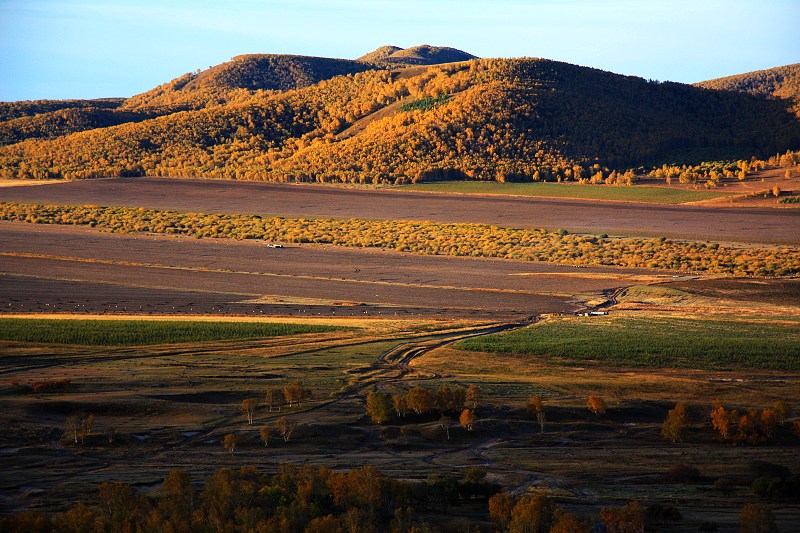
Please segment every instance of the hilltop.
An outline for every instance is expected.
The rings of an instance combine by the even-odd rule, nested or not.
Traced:
[[[425,45],[421,45],[405,49],[396,46],[389,45],[380,47],[374,51],[359,57],[358,61],[384,66],[398,65],[402,66],[442,64],[477,59],[477,56],[468,53],[454,48]]]
[[[800,63],[788,65],[710,80],[695,84],[696,86],[709,89],[743,92],[757,96],[765,96],[779,98],[800,98]]]
[[[400,57],[405,61],[454,59],[464,53],[452,49],[421,46],[405,50],[385,46],[357,61],[277,55],[246,55],[201,72],[192,72],[107,110],[108,122],[88,131],[77,131],[93,127],[79,107],[61,129],[53,127],[63,109],[0,123],[0,136],[10,145],[0,148],[0,176],[16,178],[81,177],[135,175],[168,176],[202,175],[221,178],[290,181],[402,182],[454,178],[508,181],[576,180],[614,169],[768,155],[800,146],[800,121],[790,102],[734,92],[710,90],[672,82],[661,83],[545,59],[473,59],[440,65],[381,68],[364,60],[387,64]],[[42,132],[64,134],[50,140],[36,140]]]

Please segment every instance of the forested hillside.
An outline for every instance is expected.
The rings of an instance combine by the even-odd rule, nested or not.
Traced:
[[[787,101],[732,92],[712,91],[675,83],[659,83],[544,59],[493,59],[386,70],[351,61],[285,56],[240,56],[229,63],[183,77],[127,101],[114,113],[131,113],[132,120],[149,113],[153,118],[38,141],[34,130],[28,140],[0,148],[0,176],[18,178],[76,178],[130,175],[179,176],[198,175],[234,179],[371,182],[397,183],[444,178],[466,178],[504,181],[587,178],[611,169],[770,155],[800,146],[800,121]],[[25,127],[12,121],[3,125],[10,139]],[[400,51],[389,48],[382,52],[392,57]]]
[[[720,78],[697,83],[696,86],[709,89],[744,92],[758,96],[766,96],[780,98],[800,98],[800,63],[789,65],[737,75]]]

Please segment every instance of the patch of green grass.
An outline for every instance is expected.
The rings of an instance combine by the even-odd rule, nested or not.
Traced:
[[[116,320],[23,319],[7,319],[0,319],[0,340],[4,341],[45,343],[54,344],[75,344],[93,346],[136,346],[141,345],[247,339],[332,331],[347,329],[335,326],[295,324],[288,323],[179,321]]]
[[[432,109],[438,104],[445,101],[450,97],[447,95],[443,95],[438,97],[434,97],[428,96],[418,100],[403,104],[400,108],[400,110],[405,112],[418,110],[425,111]]]
[[[715,191],[675,189],[663,187],[589,185],[543,182],[509,183],[474,181],[451,181],[453,182],[419,183],[400,187],[401,189],[425,192],[438,192],[480,194],[514,195],[582,199],[630,201],[663,204],[674,204],[711,199],[725,196],[729,193]]]
[[[757,368],[779,370],[800,370],[800,323],[794,320],[789,323],[724,319],[703,319],[656,317],[607,316],[603,317],[573,317],[548,321],[520,330],[462,340],[455,345],[458,349],[476,351],[539,356],[551,362],[567,365],[579,365],[593,362],[614,366],[713,369]]]

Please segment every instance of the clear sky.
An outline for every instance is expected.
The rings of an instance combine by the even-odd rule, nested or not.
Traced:
[[[407,47],[422,44],[452,46],[482,57],[544,57],[652,79],[692,82],[792,63],[800,62],[800,0],[309,0],[256,0],[180,1],[158,0],[0,0],[0,100],[83,98],[134,95],[193,70],[215,65],[242,53],[283,53],[354,58],[385,44]]]

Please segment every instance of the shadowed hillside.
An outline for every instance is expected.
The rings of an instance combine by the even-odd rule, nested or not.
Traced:
[[[661,83],[543,59],[490,59],[382,71],[351,60],[246,55],[203,72],[185,76],[125,102],[120,111],[164,115],[153,119],[93,130],[44,141],[30,140],[0,148],[0,176],[20,178],[74,178],[133,175],[174,176],[201,175],[221,178],[290,181],[402,182],[462,178],[505,181],[574,180],[642,164],[679,163],[770,155],[800,146],[800,122],[787,101],[733,92],[711,91],[677,83]],[[407,52],[385,48],[382,53],[388,57]]]
[[[737,75],[730,76],[706,81],[695,84],[696,86],[711,89],[744,92],[758,96],[767,96],[781,98],[800,98],[800,63],[789,65]]]

